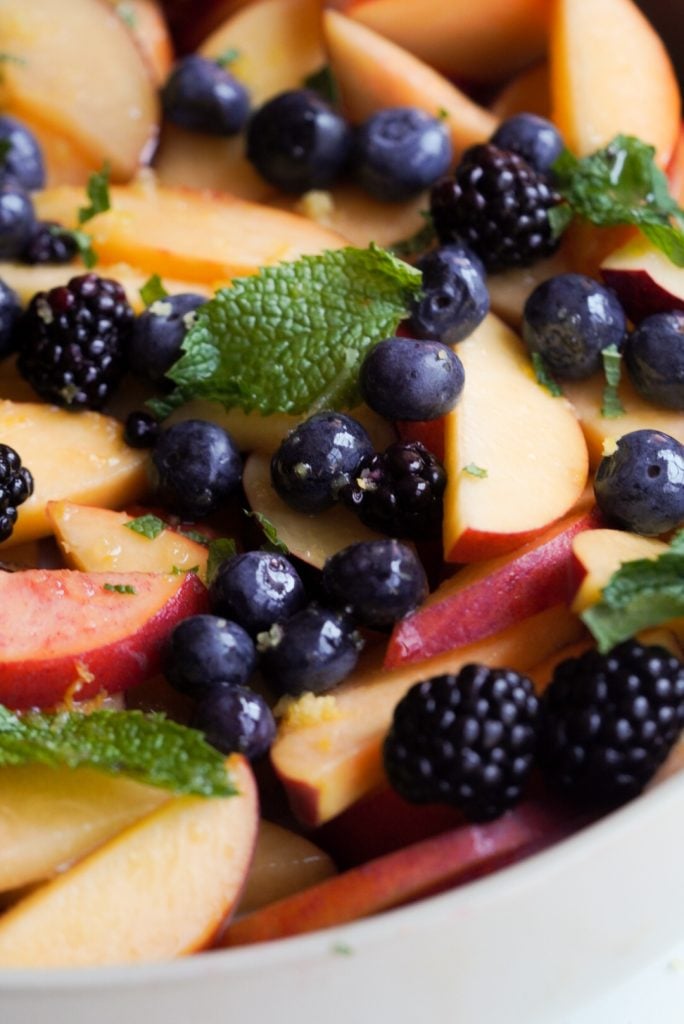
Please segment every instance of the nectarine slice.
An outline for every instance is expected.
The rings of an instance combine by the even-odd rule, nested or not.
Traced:
[[[647,316],[658,313],[684,309],[684,268],[674,265],[664,253],[642,236],[637,236],[610,253],[602,262],[600,272],[607,285],[614,290],[630,319],[637,324]]]
[[[228,914],[235,908],[249,868],[258,822],[256,785],[246,760],[234,755],[227,763],[239,795],[221,798],[176,797],[120,834],[72,868],[17,903],[0,918],[0,966],[5,967],[67,967],[165,960],[198,950],[210,942]]]
[[[666,166],[679,134],[681,103],[676,75],[664,44],[633,0],[554,0],[550,47],[551,87],[553,117],[569,148],[579,156],[584,156],[607,144],[619,133],[633,135],[654,146],[661,166]]]
[[[458,405],[445,419],[445,463],[448,479],[444,502],[444,553],[446,561],[467,562],[488,559],[521,546],[570,510],[585,488],[588,468],[587,451],[582,432],[569,404],[564,399],[555,397],[537,382],[521,341],[491,313],[472,335],[459,344],[458,351],[464,367],[466,384]]]
[[[70,0],[66,5],[49,0],[0,0],[0,34],[4,51],[17,59],[4,62],[0,90],[0,107],[30,124],[58,131],[97,171],[105,160],[110,164],[114,180],[128,180],[146,157],[158,130],[159,108],[155,84],[131,33],[110,5],[97,0]]]
[[[162,646],[176,623],[189,615],[205,612],[208,604],[206,589],[195,574],[167,575],[137,572],[115,573],[86,573],[69,570],[28,569],[15,573],[0,573],[0,599],[3,609],[3,630],[0,636],[0,702],[14,708],[52,707],[68,695],[80,701],[104,690],[113,694],[151,677],[158,671]]]
[[[157,0],[108,0],[131,33],[142,52],[157,84],[163,84],[173,63],[174,52],[173,45],[161,3]]]
[[[619,530],[607,529],[595,530],[591,538],[575,537],[572,542],[573,566],[573,575],[579,582],[572,604],[573,610],[579,614],[600,600],[602,591],[612,576],[624,563],[639,559],[655,559],[667,549],[667,545],[660,541]]]
[[[277,824],[262,819],[259,825],[258,835],[253,857],[246,883],[238,908],[240,915],[250,913],[263,906],[316,884],[335,874],[336,869],[331,857],[309,839]]]
[[[521,71],[505,86],[497,96],[490,109],[495,116],[503,120],[520,113],[532,113],[548,118],[550,113],[550,99],[549,68],[547,62],[542,62]]]

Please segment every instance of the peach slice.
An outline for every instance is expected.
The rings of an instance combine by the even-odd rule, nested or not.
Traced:
[[[348,0],[341,5],[342,10],[357,21],[409,51],[447,76],[474,82],[501,81],[540,58],[545,53],[549,24],[549,5],[547,0],[484,0],[476,5],[469,0],[452,0],[448,5],[438,0]]]
[[[260,823],[254,855],[238,910],[240,915],[250,913],[268,904],[316,884],[336,874],[336,869],[331,857],[309,839],[281,826],[262,819]]]
[[[382,651],[371,652],[363,658],[357,670],[331,694],[317,699],[324,702],[319,715],[303,716],[301,725],[282,726],[271,752],[272,763],[284,787],[294,813],[307,826],[317,826],[336,816],[383,782],[381,747],[397,703],[415,682],[433,675],[459,671],[467,662],[480,662],[494,666],[507,666],[523,672],[553,651],[580,638],[583,632],[582,623],[564,606],[555,606],[486,639],[423,661],[388,670],[381,666]]]
[[[113,694],[152,677],[158,671],[162,647],[173,627],[186,616],[206,611],[208,604],[206,589],[195,574],[167,575],[137,572],[117,573],[85,573],[69,570],[28,569],[20,572],[0,574],[0,597],[3,603],[4,627],[0,642],[0,701],[11,708],[52,707],[67,697],[85,700],[104,690]]]
[[[444,502],[444,552],[446,561],[467,562],[491,558],[521,546],[569,511],[581,495],[586,483],[588,467],[587,449],[581,430],[568,402],[552,395],[537,382],[522,343],[502,322],[490,314],[473,334],[459,344],[458,351],[464,367],[466,384],[459,404],[445,418],[445,463],[448,479]],[[471,465],[486,473],[484,477],[467,471]]]
[[[495,821],[479,825],[467,824],[377,858],[293,896],[266,907],[231,924],[222,938],[221,945],[232,947],[287,937],[346,923],[408,902],[491,872],[500,866],[552,843],[574,831],[584,823],[577,814],[560,807],[527,801]]]
[[[5,967],[68,967],[164,960],[189,953],[209,944],[227,916],[235,909],[246,877],[256,837],[258,818],[256,785],[246,760],[234,755],[226,765],[234,779],[239,795],[222,798],[176,797],[111,840],[68,871],[18,902],[0,918],[0,966]]]
[[[0,838],[3,854],[0,864],[0,893],[41,881],[81,858],[168,799],[168,792],[127,779],[88,769],[57,768],[33,764],[3,767],[0,773]]]
[[[638,236],[611,253],[601,264],[601,275],[608,286],[615,291],[629,317],[635,323],[639,323],[644,317],[657,313],[684,309],[684,268],[675,266],[666,255],[642,236]]]
[[[547,62],[542,62],[521,71],[502,89],[490,107],[493,114],[502,120],[519,113],[533,113],[548,118],[550,114],[550,101],[549,68]]]
[[[18,59],[4,62],[0,87],[0,107],[37,128],[41,126],[65,138],[76,153],[95,171],[108,160],[114,180],[128,180],[146,159],[157,134],[159,109],[155,86],[139,49],[126,26],[109,5],[96,0],[71,0],[65,5],[46,0],[0,0],[0,33],[4,51]],[[46,155],[50,165],[50,150]]]
[[[362,524],[351,510],[338,505],[314,517],[297,512],[280,499],[272,487],[270,476],[270,460],[261,454],[253,453],[246,462],[243,474],[243,485],[247,499],[252,510],[265,516],[276,528],[279,537],[291,553],[311,565],[321,569],[327,558],[353,543],[380,539],[380,535]]]
[[[187,187],[221,193],[229,193],[234,197],[255,202],[266,202],[276,195],[274,188],[260,176],[247,159],[244,150],[244,139],[243,135],[223,138],[190,132],[170,123],[163,125],[159,146],[154,157],[154,170],[160,185],[172,187]]]
[[[134,186],[115,186],[110,191],[112,209],[93,218],[88,225],[97,252],[103,263],[127,263],[147,273],[212,285],[225,282],[238,275],[254,274],[262,266],[296,259],[300,256],[343,246],[345,241],[338,235],[302,217],[265,207],[233,197],[192,190],[157,187],[147,181]],[[71,227],[75,226],[77,208],[83,202],[80,189],[64,186],[37,194],[36,207],[40,218],[55,220]]]
[[[624,414],[616,418],[605,418],[601,412],[604,381],[601,375],[582,382],[563,382],[563,391],[573,407],[585,436],[592,468],[599,464],[604,452],[604,446],[610,446],[625,433],[641,429],[653,429],[668,433],[684,444],[684,416],[679,412],[660,408],[647,402],[637,394],[624,372],[619,389],[620,399],[625,410]]]
[[[435,116],[443,111],[456,153],[471,145],[488,139],[497,127],[498,121],[492,114],[471,100],[455,86],[413,55],[370,29],[333,10],[326,10],[323,15],[324,35],[331,65],[339,87],[345,112],[352,121],[360,122],[384,107],[409,105],[418,107]]]
[[[134,571],[163,573],[196,571],[200,579],[205,579],[208,554],[207,547],[173,530],[165,529],[154,538],[149,538],[133,530],[128,526],[135,518],[129,514],[65,501],[48,502],[47,511],[58,544],[69,567],[90,572],[121,572]]]
[[[573,610],[578,614],[599,601],[602,591],[612,576],[624,563],[639,559],[655,559],[667,549],[667,545],[660,541],[623,531],[610,529],[594,530],[595,535],[590,539],[577,536],[572,542],[573,574],[577,586],[572,605]]]
[[[665,46],[653,28],[632,0],[554,0],[550,44],[551,89],[553,117],[567,144],[579,156],[584,156],[607,144],[618,133],[636,136],[654,146],[661,166],[666,166],[679,135],[681,108],[677,79]]]
[[[159,0],[108,0],[129,29],[148,63],[157,84],[161,85],[165,80],[173,62],[174,52],[171,38],[162,7]]]
[[[66,499],[80,503],[112,507],[138,500],[148,489],[146,455],[129,447],[123,440],[123,426],[111,417],[95,412],[71,412],[41,403],[0,400],[0,435],[4,442],[16,450],[34,477],[34,493],[19,509],[18,519],[11,537],[4,543],[6,547],[49,535],[52,528],[45,508],[49,500]]]
[[[415,662],[447,650],[455,649],[493,634],[556,603],[569,602],[568,574],[571,561],[573,539],[582,531],[595,529],[599,522],[591,510],[575,512],[515,552],[497,559],[465,567],[439,586],[419,609],[396,625],[387,648],[385,664],[389,669],[408,662]]]

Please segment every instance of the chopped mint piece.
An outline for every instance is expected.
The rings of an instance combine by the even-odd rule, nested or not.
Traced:
[[[571,206],[567,203],[561,203],[548,209],[548,218],[553,238],[556,239],[560,238],[574,218],[574,214]]]
[[[565,150],[553,165],[556,187],[574,213],[598,226],[632,225],[638,228],[677,266],[684,266],[684,212],[669,193],[667,178],[654,161],[655,149],[632,136],[618,135],[605,147],[580,160]]]
[[[151,540],[159,536],[166,528],[166,523],[158,517],[152,514],[146,514],[124,523],[125,527]]]
[[[129,3],[122,2],[116,5],[116,11],[121,20],[131,29],[135,29],[137,24],[136,13]]]
[[[337,942],[333,943],[331,950],[334,954],[344,956],[348,956],[353,955],[354,950],[349,944],[342,942]]]
[[[145,405],[150,411],[159,421],[163,421],[184,403],[185,399],[182,392],[178,390],[176,392],[164,398],[153,398],[145,401]]]
[[[166,719],[163,715],[131,711],[98,710],[91,713],[60,712],[56,714],[30,713],[19,716],[0,705],[0,766],[38,763],[55,767],[88,767],[114,775],[124,775],[144,783],[181,793],[208,796],[230,796],[236,793],[235,786],[225,768],[223,756],[206,742],[201,733]]]
[[[240,55],[240,50],[233,48],[228,48],[213,59],[214,62],[224,69],[228,67],[236,61]]]
[[[264,533],[267,539],[269,548],[280,552],[284,554],[288,553],[287,545],[281,540],[274,524],[263,514],[257,511],[251,511],[244,509],[245,513],[248,517],[253,518],[257,521]]]
[[[581,617],[595,638],[600,651],[604,653],[641,630],[661,625],[684,614],[684,532],[679,532],[669,548],[656,558],[634,560],[622,564],[602,592],[601,600],[581,613]]]
[[[303,82],[304,87],[315,92],[322,98],[331,104],[336,105],[339,101],[339,90],[330,65],[326,65],[315,72],[306,77]]]
[[[199,573],[199,565],[195,565],[186,569],[178,566],[174,564],[171,569],[171,574],[175,576],[184,574],[193,573]]]
[[[210,543],[210,539],[204,534],[195,530],[190,529],[188,530],[176,530],[182,536],[206,547],[209,547]]]
[[[135,587],[130,584],[117,584],[105,583],[102,588],[106,591],[115,592],[120,594],[135,595],[137,592]]]
[[[78,213],[78,224],[83,224],[97,215],[110,209],[109,184],[109,177],[111,172],[109,164],[105,162],[100,172],[95,172],[90,175],[86,187],[86,192],[90,205],[79,208]]]
[[[11,143],[6,139],[0,139],[0,165],[5,163],[8,155],[11,148]]]
[[[617,418],[625,414],[625,410],[618,395],[618,390],[621,377],[622,357],[616,345],[613,344],[602,350],[602,359],[605,378],[605,385],[602,400],[601,415],[605,418]]]
[[[67,236],[71,237],[76,245],[82,260],[86,268],[90,269],[96,265],[98,258],[92,247],[93,238],[86,232],[76,229],[71,230],[59,225],[52,225],[49,229],[52,234],[58,236]]]
[[[421,273],[373,244],[367,249],[345,248],[262,269],[257,275],[234,279],[230,288],[221,289],[213,299],[199,308],[196,322],[185,335],[182,356],[166,374],[178,385],[172,400],[200,398],[267,414],[278,412],[300,413],[352,407],[358,400],[358,370],[365,353],[378,341],[392,335],[407,312],[410,298],[420,290]]]
[[[562,390],[549,372],[543,357],[538,352],[533,352],[531,355],[532,364],[536,379],[539,385],[545,388],[553,397],[558,397],[562,395]]]
[[[436,234],[430,211],[425,210],[420,213],[426,223],[412,235],[405,239],[397,241],[390,246],[389,249],[397,258],[409,260],[422,254],[433,245],[436,239]]]
[[[154,302],[165,299],[169,295],[163,284],[161,277],[155,273],[143,284],[139,290],[140,296],[146,308],[150,307]]]
[[[489,474],[487,470],[473,463],[471,463],[463,467],[462,472],[471,476],[479,478],[487,478]]]
[[[442,121],[447,121],[450,116],[449,111],[442,107],[438,107],[436,114],[437,118]]]
[[[230,538],[218,538],[209,543],[207,567],[207,584],[211,584],[222,562],[235,555],[237,550],[235,541]]]

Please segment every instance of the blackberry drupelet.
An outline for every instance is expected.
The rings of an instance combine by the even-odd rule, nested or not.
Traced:
[[[49,221],[38,221],[27,245],[21,255],[22,261],[31,265],[46,264],[61,264],[68,263],[77,255],[78,247],[72,233],[63,228],[55,222]]]
[[[352,480],[339,491],[340,500],[354,510],[366,525],[392,536],[418,539],[427,538],[439,532],[442,518],[442,501],[446,483],[446,474],[444,468],[434,455],[419,442],[395,442],[382,453],[375,453],[362,458]]]
[[[494,669],[478,664],[468,664],[457,675],[447,674],[415,684],[396,707],[391,728],[384,743],[384,762],[389,781],[402,797],[413,803],[445,803],[460,808],[470,820],[482,821],[494,819],[519,801],[533,764],[537,738],[539,704],[531,680],[510,669]]]
[[[17,507],[24,502],[33,493],[34,485],[33,477],[28,469],[22,466],[20,457],[16,451],[8,445],[0,444],[0,541],[4,541],[11,536],[17,517]]]
[[[432,218],[441,243],[461,241],[470,246],[482,260],[489,271],[530,264],[554,252],[560,240],[553,235],[548,211],[562,200],[545,178],[536,171],[520,156],[489,144],[475,145],[466,151],[453,177],[444,178],[433,187],[430,201]]]
[[[664,648],[643,645],[631,639],[604,655],[592,650],[579,657],[566,660],[556,667],[553,679],[542,698],[539,753],[539,762],[548,779],[568,795],[590,806],[615,806],[639,793],[664,761],[684,725],[684,665]]]
[[[55,404],[76,410],[101,408],[118,384],[124,371],[124,355],[134,316],[123,289],[118,283],[92,273],[72,278],[67,285],[36,294],[18,323],[17,332],[19,349],[18,368],[40,397]]]

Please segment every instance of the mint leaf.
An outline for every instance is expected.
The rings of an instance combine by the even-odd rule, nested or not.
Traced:
[[[0,705],[0,766],[37,763],[55,767],[89,767],[114,775],[124,775],[144,783],[182,793],[209,796],[229,796],[237,792],[225,769],[223,756],[206,742],[201,733],[168,720],[162,715],[131,711],[98,710],[88,714],[63,712],[56,714],[29,713],[19,716]]]
[[[618,390],[621,377],[621,363],[622,357],[616,345],[612,344],[603,349],[601,354],[605,378],[605,386],[603,391],[601,413],[603,418],[617,418],[625,414],[625,410],[618,395]]]
[[[92,247],[93,237],[86,232],[76,229],[71,230],[57,225],[49,227],[52,234],[71,237],[76,245],[82,260],[87,269],[91,269],[96,265],[98,258]]]
[[[562,396],[562,390],[555,380],[551,375],[541,354],[534,351],[531,355],[531,360],[536,379],[538,384],[546,389],[552,396],[557,397]]]
[[[244,509],[245,513],[248,517],[253,518],[257,521],[264,533],[267,539],[269,547],[284,554],[288,554],[288,547],[279,537],[275,525],[263,514],[257,511],[251,511]]]
[[[100,172],[95,172],[90,175],[86,187],[86,191],[90,205],[79,208],[78,213],[78,222],[80,226],[97,215],[110,209],[109,186],[109,177],[111,172],[109,164],[105,162]]]
[[[654,161],[655,149],[632,136],[618,135],[606,147],[580,160],[565,151],[553,165],[556,187],[574,213],[598,226],[630,225],[637,227],[678,266],[684,266],[684,233],[680,225],[684,212],[669,194],[667,178]]]
[[[197,543],[206,547],[210,547],[210,538],[205,534],[195,530],[190,529],[188,530],[177,530],[176,532],[185,537]]]
[[[235,540],[228,538],[218,538],[209,543],[206,575],[207,585],[211,584],[222,562],[234,556],[237,550]]]
[[[162,519],[152,514],[146,514],[124,523],[125,527],[151,540],[155,539],[166,529],[166,525]]]
[[[7,139],[0,139],[0,165],[3,165],[6,161],[8,155],[12,147],[11,142]]]
[[[684,538],[680,532],[670,548],[655,559],[640,559],[624,563],[613,575],[602,593],[601,600],[583,612],[581,617],[595,638],[602,654],[643,629],[658,626],[684,614]]]
[[[225,69],[237,60],[240,55],[240,51],[235,48],[228,48],[213,59],[214,63]]]
[[[129,595],[135,595],[137,592],[135,587],[130,584],[118,584],[104,583],[102,588],[106,591]]]
[[[326,408],[349,408],[358,401],[357,372],[363,356],[373,344],[393,334],[400,320],[406,315],[410,297],[420,289],[422,274],[373,244],[369,249],[345,248],[262,269],[258,275],[235,279],[230,288],[220,290],[214,299],[199,307],[197,319],[184,338],[182,358],[166,373],[178,386],[172,401],[200,398],[220,402],[227,408],[240,405],[245,411],[304,413]]]
[[[150,307],[154,302],[165,299],[169,295],[163,284],[161,277],[155,273],[143,284],[139,290],[140,297],[146,308]]]
[[[471,463],[463,467],[462,472],[468,475],[478,478],[487,478],[489,474],[487,470],[473,463]]]
[[[195,574],[199,573],[199,565],[195,565],[186,569],[174,564],[171,568],[171,575],[176,576],[191,573]]]
[[[315,72],[306,77],[303,81],[303,86],[315,92],[322,98],[332,105],[337,105],[339,101],[339,90],[330,65],[325,65]]]
[[[135,29],[137,24],[137,20],[135,12],[129,3],[122,2],[117,4],[116,11],[121,20],[131,29]]]

